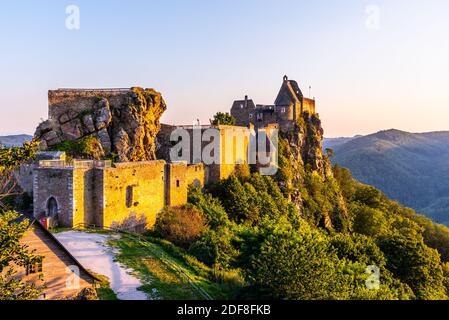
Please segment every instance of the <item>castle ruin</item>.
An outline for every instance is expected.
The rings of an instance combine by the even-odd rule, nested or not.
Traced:
[[[69,227],[92,225],[102,228],[133,228],[137,226],[149,228],[154,225],[158,213],[166,206],[177,206],[186,204],[189,185],[202,186],[225,179],[231,175],[240,164],[247,164],[249,159],[248,145],[251,138],[251,129],[274,128],[284,131],[293,130],[303,114],[315,115],[315,101],[304,97],[296,81],[284,77],[280,91],[273,105],[256,105],[248,97],[234,102],[230,113],[236,120],[236,126],[172,126],[159,123],[159,119],[166,107],[161,95],[152,89],[133,88],[129,89],[62,89],[49,91],[49,119],[39,125],[35,136],[42,141],[41,147],[50,149],[65,141],[78,141],[87,137],[93,137],[98,140],[102,158],[116,155],[116,161],[68,159],[63,158],[40,161],[25,170],[28,177],[32,177],[34,212],[36,218],[48,219],[50,226]],[[217,131],[218,154],[213,155],[220,160],[215,163],[206,163],[191,149],[187,161],[171,161],[170,150],[175,144],[170,138],[173,131],[180,128],[184,129],[193,140],[197,131],[201,134],[214,127]],[[209,141],[200,139],[199,154],[205,149]]]
[[[303,114],[307,114],[311,115],[315,114],[315,100],[304,96],[297,82],[293,80],[289,80],[285,75],[281,87],[273,105],[255,105],[254,101],[246,96],[244,100],[235,100],[231,108],[231,114],[236,120],[236,124],[240,126],[247,126],[252,123],[256,128],[263,128],[276,123],[281,131],[290,131],[294,128],[298,120]]]

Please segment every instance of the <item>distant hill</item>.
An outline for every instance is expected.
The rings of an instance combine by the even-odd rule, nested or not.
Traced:
[[[333,148],[335,153],[333,162],[350,169],[357,180],[364,183],[375,186],[383,191],[390,197],[428,216],[436,222],[449,225],[449,132],[411,133],[395,130],[388,130],[365,136],[350,138],[327,139],[324,144],[325,148]]]
[[[360,135],[353,137],[345,137],[329,138],[325,138],[323,141],[323,149],[330,148],[334,148],[345,143],[362,136]]]
[[[19,135],[0,136],[0,146],[10,147],[14,147],[23,145],[23,143],[31,140],[33,136],[22,134],[20,135]]]

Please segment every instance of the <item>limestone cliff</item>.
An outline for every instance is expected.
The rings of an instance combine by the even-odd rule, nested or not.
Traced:
[[[343,197],[333,176],[331,163],[327,156],[322,153],[323,130],[318,114],[311,115],[304,113],[300,118],[293,130],[282,132],[279,147],[279,163],[280,169],[277,175],[277,179],[283,191],[298,208],[304,217],[316,224],[329,230],[342,230],[346,228],[347,216],[347,209]]]
[[[73,148],[75,156],[82,156],[90,158],[112,158],[120,162],[152,160],[156,159],[155,137],[160,129],[160,118],[166,109],[166,105],[160,93],[152,89],[133,88],[129,89],[83,90],[72,89],[49,91],[49,119],[38,126],[34,136],[40,140],[42,149],[57,149],[62,146],[82,144],[82,147]],[[86,150],[85,141],[89,141],[89,148]]]

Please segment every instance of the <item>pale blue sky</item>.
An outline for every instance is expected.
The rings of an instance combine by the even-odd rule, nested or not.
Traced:
[[[197,117],[204,123],[217,111],[228,111],[233,100],[248,95],[258,103],[272,104],[284,74],[298,81],[306,95],[310,84],[327,136],[343,136],[368,133],[383,129],[396,128],[411,131],[449,130],[449,1],[445,0],[336,0],[245,0],[111,1],[1,0],[0,5],[0,134],[32,133],[41,118],[47,118],[47,90],[62,87],[126,87],[135,86],[152,87],[162,92],[169,108],[163,118],[166,123],[192,123]],[[71,4],[77,5],[81,11],[80,30],[70,31],[65,27],[66,7]],[[366,8],[373,5],[380,10],[378,29],[368,28]]]

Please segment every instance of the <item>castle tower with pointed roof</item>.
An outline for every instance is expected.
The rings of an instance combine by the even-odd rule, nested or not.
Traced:
[[[244,100],[235,100],[231,108],[231,114],[236,120],[236,124],[242,126],[248,126],[250,123],[259,128],[266,127],[273,124],[277,124],[282,131],[288,131],[294,128],[300,116],[306,113],[310,115],[315,114],[315,100],[304,96],[298,84],[295,80],[290,80],[284,75],[281,87],[273,105],[257,105],[250,99],[246,95]]]

